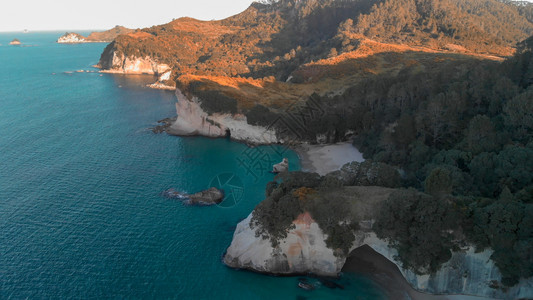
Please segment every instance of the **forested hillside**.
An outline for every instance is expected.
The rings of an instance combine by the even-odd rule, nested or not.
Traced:
[[[503,285],[515,285],[519,279],[533,276],[533,51],[533,7],[530,3],[489,0],[283,0],[255,3],[243,13],[224,20],[207,22],[185,18],[118,37],[102,54],[102,60],[115,52],[138,57],[149,56],[172,67],[175,84],[185,95],[201,97],[203,109],[208,112],[245,113],[249,124],[269,126],[293,103],[309,101],[324,113],[306,120],[304,129],[295,134],[274,126],[285,140],[316,142],[318,136],[325,137],[326,142],[335,142],[355,135],[355,144],[370,162],[362,167],[379,166],[380,170],[399,170],[403,177],[386,186],[407,188],[391,195],[383,207],[375,228],[380,237],[387,238],[393,243],[406,266],[420,273],[431,272],[450,257],[451,250],[474,244],[479,250],[490,246],[494,251],[493,258],[504,276]],[[259,233],[276,237],[289,227],[293,217],[304,209],[310,210],[321,224],[331,224],[312,203],[301,203],[313,189],[339,188],[334,178],[304,177],[300,174],[288,184],[273,183],[269,188],[267,200],[258,206],[254,219],[266,230]],[[334,227],[323,229],[332,235],[329,244],[349,250],[344,237],[351,228]]]
[[[312,0],[282,0],[252,4],[246,11],[224,20],[207,22],[186,18],[178,19],[167,24],[144,29],[130,34],[120,36],[104,50],[103,58],[114,52],[120,52],[130,56],[149,56],[162,63],[170,65],[174,70],[174,80],[180,81],[180,75],[247,77],[258,79],[271,76],[283,82],[296,70],[305,64],[355,51],[367,41],[419,47],[421,51],[435,51],[456,53],[485,54],[500,56],[512,56],[515,44],[533,34],[533,25],[530,21],[530,5],[519,5],[491,0],[331,0],[324,1]],[[383,52],[377,47],[374,51]]]
[[[349,131],[355,131],[355,144],[371,162],[384,164],[379,169],[396,168],[402,171],[402,184],[390,183],[390,173],[381,173],[381,185],[393,187],[401,185],[410,190],[393,193],[381,209],[375,229],[382,238],[388,238],[399,251],[399,256],[406,266],[420,273],[432,272],[451,257],[451,251],[472,243],[480,250],[489,247],[495,251],[492,257],[503,274],[503,284],[513,286],[521,278],[533,277],[533,41],[529,39],[519,45],[517,55],[503,63],[487,61],[448,61],[432,69],[406,68],[396,75],[385,74],[369,78],[347,90],[344,94],[333,97],[312,98],[314,102],[319,101],[326,112],[323,117],[312,120],[308,125],[310,136],[328,130],[331,136],[339,138]],[[270,227],[274,236],[283,230],[284,216],[290,215],[290,206],[278,206],[270,197],[256,209],[256,219],[262,224],[278,224]],[[320,181],[310,184],[308,180],[283,191],[288,195],[299,187],[320,188]],[[261,221],[272,218],[282,219],[272,223]],[[296,206],[295,213],[300,212],[303,208]],[[330,180],[325,186],[332,189]]]

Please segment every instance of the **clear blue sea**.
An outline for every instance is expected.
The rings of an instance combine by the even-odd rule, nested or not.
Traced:
[[[273,175],[262,171],[258,162],[254,160],[253,174],[238,163],[251,157],[245,145],[223,139],[183,138],[153,133],[149,130],[158,120],[175,115],[175,97],[172,92],[147,89],[144,85],[152,79],[141,76],[122,76],[96,73],[95,65],[106,44],[59,45],[54,42],[63,32],[48,33],[0,33],[0,299],[69,299],[73,298],[182,299],[382,299],[383,295],[370,279],[355,275],[343,275],[339,281],[346,288],[333,290],[322,286],[312,292],[297,288],[298,279],[293,277],[280,278],[229,269],[221,263],[221,256],[231,241],[235,225],[247,216],[264,197],[264,187]],[[160,195],[165,190],[171,188],[190,193],[208,188],[216,178],[226,178],[227,174],[239,179],[243,194],[235,201],[212,207],[192,207]],[[282,148],[262,147],[255,150],[274,162],[280,162]],[[295,152],[287,151],[284,155],[291,161],[293,170],[299,169]],[[22,40],[23,46],[8,46],[14,37]]]

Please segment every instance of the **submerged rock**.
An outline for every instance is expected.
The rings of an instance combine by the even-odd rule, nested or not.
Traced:
[[[166,197],[167,198],[183,200],[187,200],[188,198],[187,194],[182,193],[172,188],[162,192],[162,196]]]
[[[181,200],[186,204],[191,205],[207,206],[214,205],[218,204],[222,202],[224,198],[224,191],[218,189],[212,186],[210,189],[199,192],[194,194],[190,194],[182,193],[172,188],[163,192],[162,194],[164,197]]]
[[[339,289],[344,290],[344,286],[341,285],[337,283],[332,280],[331,280],[324,278],[319,278],[319,282],[324,286],[331,289]]]
[[[176,117],[172,118],[166,118],[158,121],[159,125],[149,129],[154,133],[159,134],[167,131],[168,128],[176,121]]]
[[[313,285],[307,282],[300,281],[298,284],[298,287],[302,288],[300,289],[309,290],[313,290],[316,288]]]

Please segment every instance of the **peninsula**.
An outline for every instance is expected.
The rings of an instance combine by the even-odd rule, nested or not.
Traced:
[[[122,34],[126,34],[134,31],[134,30],[126,28],[122,26],[117,26],[109,30],[101,32],[92,32],[89,36],[85,37],[77,33],[72,32],[68,32],[58,38],[57,43],[69,44],[82,43],[108,43],[114,40],[118,35]]]

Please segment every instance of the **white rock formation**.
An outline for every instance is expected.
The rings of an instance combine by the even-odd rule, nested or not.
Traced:
[[[104,62],[110,67],[100,72],[107,73],[132,74],[143,74],[158,75],[167,73],[170,69],[169,65],[159,63],[153,59],[149,55],[143,58],[137,57],[125,57],[123,53],[118,53],[115,51],[110,58],[106,58],[110,61]],[[99,64],[102,65],[102,62]]]
[[[84,37],[76,33],[65,33],[64,35],[60,37],[57,41],[57,43],[86,43],[87,41]]]
[[[176,106],[178,117],[176,121],[167,131],[168,133],[183,136],[187,136],[200,135],[208,137],[225,137],[229,135],[233,139],[253,144],[267,144],[278,143],[279,141],[274,130],[248,124],[245,116],[241,114],[216,113],[212,115],[207,114],[200,106],[201,100],[196,97],[189,99],[177,88],[176,93],[178,101]]]
[[[326,247],[325,241],[326,237],[316,222],[313,221],[309,214],[303,214],[294,222],[295,228],[290,231],[285,239],[281,241],[278,247],[272,248],[270,241],[255,236],[255,230],[250,229],[251,213],[248,218],[239,223],[234,234],[233,240],[224,257],[224,263],[230,267],[241,268],[272,274],[287,274],[312,273],[327,276],[336,276],[344,266],[345,259],[335,257],[333,250]]]
[[[255,230],[251,228],[250,223],[252,215],[238,224],[232,242],[225,255],[223,260],[225,264],[231,267],[272,274],[289,274],[312,273],[323,275],[335,276],[339,274],[347,258],[335,256],[333,250],[328,248],[324,242],[327,237],[308,214],[302,214],[294,223],[296,228],[289,231],[287,237],[279,242],[279,246],[275,248],[271,246],[270,240],[265,240],[255,236]],[[372,232],[365,232],[361,231],[356,233],[354,245],[351,250],[355,249],[366,244],[397,265],[401,272],[410,284],[419,291],[437,294],[457,294],[472,295],[504,299],[532,298],[533,294],[533,278],[523,280],[517,285],[505,291],[499,288],[494,288],[494,283],[501,281],[501,274],[490,257],[492,252],[488,250],[476,254],[472,248],[453,253],[452,258],[446,263],[434,274],[418,275],[411,271],[403,268],[401,263],[396,260],[397,251],[385,241],[380,239]]]
[[[287,158],[283,158],[283,161],[279,163],[274,165],[273,168],[273,173],[278,173],[287,172],[289,169],[289,162]]]

